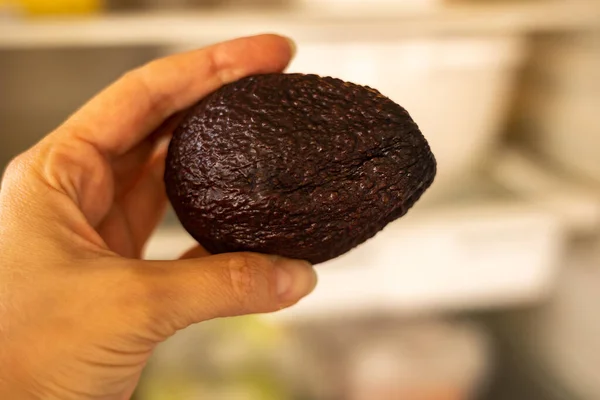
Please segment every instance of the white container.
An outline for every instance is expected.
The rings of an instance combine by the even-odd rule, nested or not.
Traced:
[[[600,33],[563,38],[550,39],[541,44],[526,93],[526,123],[531,132],[534,146],[550,159],[570,171],[580,175],[600,182],[600,121],[598,114],[600,107]]]
[[[434,184],[424,197],[427,200],[443,197],[470,181],[480,163],[488,154],[500,133],[513,87],[515,73],[523,58],[525,48],[523,40],[513,37],[484,37],[445,39],[427,38],[388,42],[299,43],[298,55],[290,67],[290,72],[314,73],[332,76],[357,83],[372,86],[407,109],[420,127],[430,144],[438,162],[438,172]]]

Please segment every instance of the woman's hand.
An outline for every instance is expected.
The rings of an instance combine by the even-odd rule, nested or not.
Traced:
[[[0,191],[0,399],[129,399],[144,366],[156,345],[186,326],[212,318],[273,311],[292,305],[315,288],[316,277],[312,267],[305,262],[247,253],[210,256],[201,248],[192,249],[182,260],[164,262],[139,260],[145,243],[162,217],[166,202],[162,178],[166,148],[164,144],[177,121],[178,113],[224,84],[252,74],[283,71],[294,51],[286,39],[271,34],[229,41],[207,48],[158,60],[130,72],[98,95],[32,149],[16,158],[7,169]]]

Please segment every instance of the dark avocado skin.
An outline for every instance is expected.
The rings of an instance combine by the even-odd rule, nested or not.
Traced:
[[[183,227],[210,253],[250,251],[307,260],[315,265],[335,258],[372,237],[389,223],[405,214],[433,182],[436,171],[436,161],[425,139],[405,109],[373,89],[332,78],[300,74],[269,74],[248,77],[222,87],[192,107],[175,132],[167,156],[165,179],[168,197]]]

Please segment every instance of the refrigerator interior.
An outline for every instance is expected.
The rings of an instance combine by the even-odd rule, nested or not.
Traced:
[[[600,101],[598,86],[581,84],[587,75],[594,83],[600,10],[596,1],[538,1],[504,2],[411,1],[403,6],[382,0],[368,10],[338,0],[322,7],[315,1],[172,1],[106,2],[108,8],[93,15],[29,17],[17,6],[0,10],[0,168],[53,129],[87,99],[128,70],[160,56],[241,35],[274,30],[297,38],[298,54],[289,71],[328,74],[372,86],[407,108],[421,127],[439,161],[439,176],[431,190],[410,213],[363,245],[336,260],[317,267],[322,282],[316,292],[294,308],[273,315],[217,320],[190,327],[159,346],[145,373],[135,398],[139,400],[194,399],[344,399],[348,400],[409,398],[413,400],[464,399],[596,399],[600,394],[588,378],[600,354],[591,350],[589,364],[579,373],[555,367],[581,351],[579,346],[562,358],[560,352],[577,332],[564,328],[566,319],[553,306],[564,290],[577,292],[577,279],[563,279],[582,248],[578,243],[595,239],[600,232],[600,184],[589,171],[596,171],[598,157],[577,158],[573,153],[600,137],[596,120],[588,116]],[[170,211],[145,250],[147,259],[175,258],[195,243]],[[587,270],[600,267],[599,253],[585,250]],[[538,340],[547,340],[549,351],[532,352]],[[585,120],[564,104],[582,104]],[[547,309],[554,318],[530,311]],[[576,121],[576,135],[569,129],[569,121]],[[548,337],[537,330],[557,331]],[[571,61],[553,65],[555,58]]]

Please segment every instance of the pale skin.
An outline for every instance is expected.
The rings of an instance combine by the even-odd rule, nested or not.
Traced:
[[[210,255],[199,246],[175,261],[147,261],[140,259],[145,244],[163,215],[167,203],[162,178],[166,148],[163,141],[171,135],[178,113],[222,85],[248,75],[283,71],[293,54],[293,47],[287,39],[272,34],[236,40],[158,60],[129,72],[82,107],[62,125],[9,165],[0,188],[0,399],[62,399],[129,399],[155,346],[186,326],[214,318],[275,311],[293,305],[315,288],[317,275],[307,262],[250,253]]]

